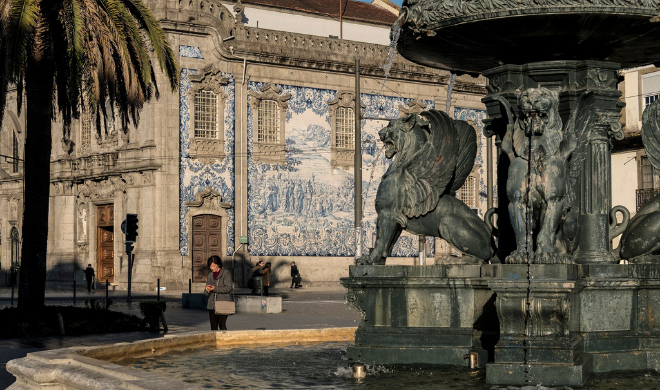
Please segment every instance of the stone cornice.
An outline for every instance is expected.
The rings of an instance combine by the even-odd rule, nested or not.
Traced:
[[[230,61],[241,61],[245,59],[250,62],[346,73],[354,73],[356,57],[361,60],[361,74],[367,76],[384,77],[384,72],[380,67],[386,62],[388,46],[310,35],[249,27],[235,21],[226,7],[216,0],[203,1],[203,8],[199,4],[184,2],[167,2],[151,0],[148,4],[156,17],[167,32],[190,35],[208,35],[213,41],[217,57]],[[397,55],[390,72],[389,78],[428,83],[448,84],[449,72],[415,64]],[[475,82],[476,87],[467,89],[479,89],[484,87]],[[232,36],[232,40],[222,40]]]

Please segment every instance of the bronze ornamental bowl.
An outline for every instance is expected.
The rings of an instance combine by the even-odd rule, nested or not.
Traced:
[[[660,62],[660,0],[405,0],[397,24],[402,27],[398,45],[398,52],[406,58],[419,64],[462,73],[476,73],[505,64],[522,64],[543,61],[566,60],[596,60],[620,63],[625,69]]]

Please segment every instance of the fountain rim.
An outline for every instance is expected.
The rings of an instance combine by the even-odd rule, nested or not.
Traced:
[[[458,15],[442,16],[438,10],[435,14],[432,10],[425,9],[428,13],[437,17],[436,22],[432,24],[420,24],[409,19],[410,8],[405,6],[401,8],[398,19],[392,27],[392,31],[398,26],[402,29],[399,41],[411,37],[410,30],[414,33],[430,33],[443,28],[463,24],[467,24],[481,21],[514,18],[520,18],[528,16],[557,15],[593,14],[604,15],[619,15],[649,17],[649,23],[660,23],[660,3],[657,8],[640,6],[598,5],[589,4],[590,0],[572,0],[584,3],[579,5],[559,5],[539,6],[533,4],[494,10],[490,9]],[[438,0],[434,2],[438,7],[443,6],[446,0]],[[600,1],[615,1],[613,0],[596,0]]]

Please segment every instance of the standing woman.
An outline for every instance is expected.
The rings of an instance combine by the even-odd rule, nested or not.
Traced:
[[[270,262],[266,262],[263,271],[264,271],[263,276],[263,283],[264,295],[267,296],[269,295],[270,277],[272,273],[271,264]]]
[[[233,290],[232,283],[232,279],[229,271],[222,268],[222,262],[219,256],[214,255],[208,259],[209,267],[211,271],[207,278],[207,283],[205,289],[205,293],[208,297],[207,309],[209,309],[210,322],[212,330],[218,330],[218,325],[221,330],[227,330],[226,323],[228,315],[220,315],[215,313],[215,301],[232,301],[229,293]]]

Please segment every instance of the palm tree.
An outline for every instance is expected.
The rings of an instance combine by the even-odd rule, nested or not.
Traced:
[[[159,97],[150,52],[152,48],[173,92],[178,87],[178,73],[176,60],[162,29],[141,0],[0,0],[0,109],[0,124],[4,110],[8,86],[16,85],[19,111],[21,110],[23,91],[26,99],[26,138],[24,152],[24,192],[23,235],[18,302],[19,308],[44,306],[45,291],[50,171],[50,160],[52,144],[51,120],[57,120],[63,124],[63,139],[68,143],[72,119],[79,118],[82,106],[95,116],[97,131],[101,131],[101,119],[118,112],[124,132],[131,123],[137,126],[141,109],[152,96]],[[106,99],[110,101],[111,113],[104,110]]]

